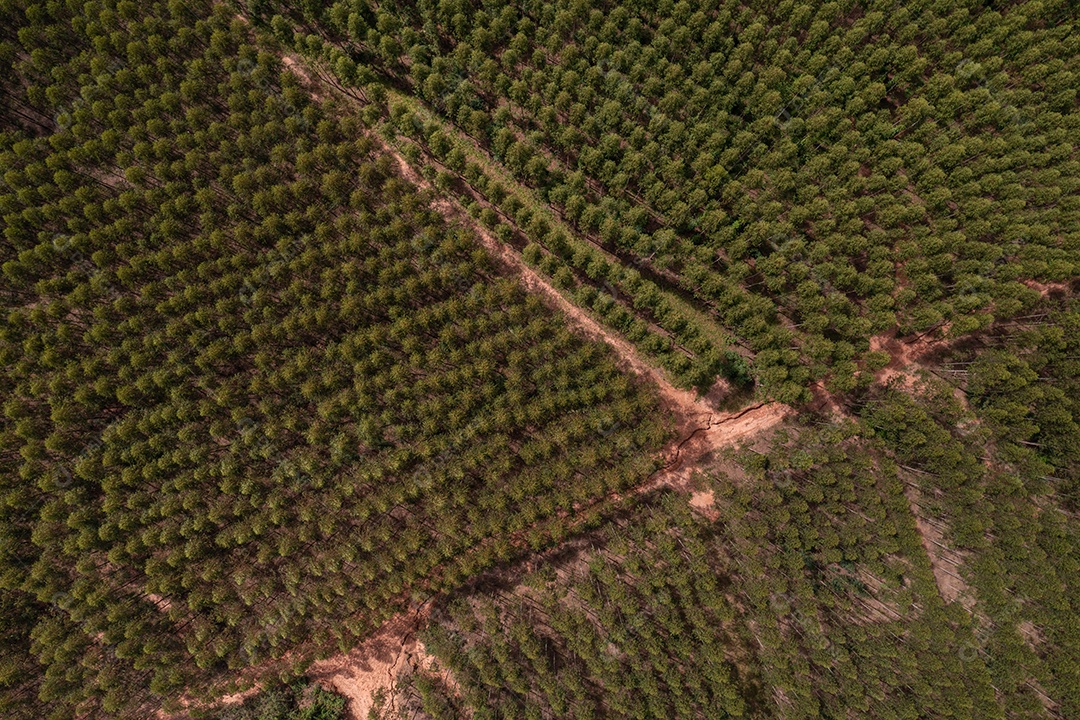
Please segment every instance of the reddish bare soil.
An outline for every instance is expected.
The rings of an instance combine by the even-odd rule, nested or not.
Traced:
[[[1054,293],[1066,294],[1070,289],[1070,284],[1065,282],[1049,283],[1040,283],[1033,280],[1026,280],[1022,283],[1039,292],[1044,298]]]
[[[397,616],[359,646],[348,653],[317,662],[312,666],[309,676],[315,681],[347,698],[350,717],[356,720],[366,719],[373,704],[373,694],[381,688],[387,689],[388,706],[392,708],[395,699],[391,690],[398,675],[408,668],[425,668],[431,666],[432,658],[426,654],[423,644],[415,638],[427,617],[425,610]]]
[[[191,712],[195,710],[205,711],[204,703],[191,701],[188,697],[183,697],[179,701],[184,710],[171,714],[159,709],[155,714],[156,720],[190,720]],[[246,690],[222,696],[214,702],[214,706],[226,706],[239,704],[260,692],[261,686],[256,683]]]
[[[308,84],[313,85],[312,79],[306,68],[293,57],[289,55],[283,55],[282,58],[283,65],[292,72],[299,76]],[[319,97],[317,96],[313,95],[313,97]]]
[[[691,497],[689,502],[692,507],[711,520],[717,519],[720,515],[714,510],[715,494],[710,490],[699,490],[692,492]]]
[[[875,380],[884,384],[896,377],[905,388],[912,389],[916,380],[915,372],[918,362],[934,352],[945,349],[952,341],[948,339],[933,339],[924,334],[910,339],[898,339],[894,332],[870,338],[870,351],[883,351],[890,355],[891,360],[885,367],[875,373]]]

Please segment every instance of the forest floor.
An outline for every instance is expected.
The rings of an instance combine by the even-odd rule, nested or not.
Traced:
[[[943,523],[928,518],[925,513],[920,513],[920,491],[909,484],[905,483],[905,495],[908,500],[922,544],[929,558],[932,572],[942,599],[947,603],[958,601],[970,612],[974,605],[974,596],[965,580],[954,571],[959,570],[963,557],[960,553],[945,544],[945,527]]]

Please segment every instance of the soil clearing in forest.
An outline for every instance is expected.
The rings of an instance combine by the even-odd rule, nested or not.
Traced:
[[[347,698],[350,717],[354,720],[365,720],[373,706],[373,696],[380,688],[386,691],[387,707],[393,709],[395,698],[392,691],[396,678],[407,669],[415,670],[430,667],[433,661],[416,635],[427,618],[426,612],[422,609],[400,615],[383,625],[379,630],[350,652],[314,663],[308,674],[311,679]]]
[[[914,373],[920,361],[933,353],[945,350],[955,341],[945,338],[933,339],[924,334],[908,340],[897,338],[895,333],[870,337],[870,351],[885,351],[890,357],[890,362],[875,373],[875,381],[884,384],[895,378],[908,390],[913,388],[917,378]]]

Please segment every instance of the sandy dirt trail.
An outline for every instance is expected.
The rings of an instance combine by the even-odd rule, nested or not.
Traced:
[[[678,438],[666,451],[665,471],[654,475],[650,488],[681,478],[680,471],[711,451],[772,427],[794,412],[793,408],[773,402],[760,403],[736,412],[723,413],[718,410],[714,396],[722,390],[723,380],[707,395],[699,397],[696,393],[673,386],[662,371],[644,359],[630,342],[602,325],[581,308],[566,298],[545,279],[528,265],[513,248],[499,240],[445,197],[438,197],[431,205],[450,223],[463,223],[473,231],[481,245],[502,268],[517,277],[528,291],[539,296],[550,306],[560,311],[575,330],[592,340],[604,343],[612,348],[621,367],[649,383],[659,394],[662,409],[674,418]],[[402,156],[384,143],[383,147],[395,160],[403,177],[411,183],[425,190],[431,190],[430,184],[415,171]]]

